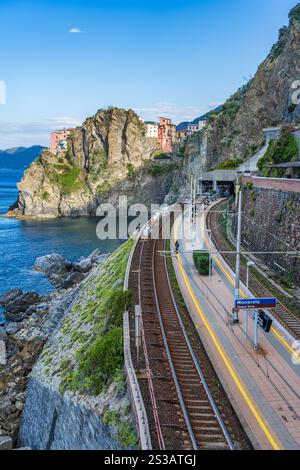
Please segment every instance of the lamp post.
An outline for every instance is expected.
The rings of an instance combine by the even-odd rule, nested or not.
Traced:
[[[209,282],[211,282],[212,278],[212,253],[211,255],[212,247],[212,233],[211,229],[207,229],[207,231],[209,235]]]
[[[201,198],[202,198],[203,192],[203,176],[201,176],[200,179],[201,186],[200,187]]]
[[[246,298],[250,297],[249,296],[249,270],[250,268],[255,266],[255,263],[252,261],[248,261],[247,264],[247,273],[246,290]]]
[[[238,197],[238,216],[237,231],[236,254],[236,267],[235,280],[234,297],[235,301],[239,298],[240,286],[240,273],[241,241],[242,218],[242,192],[240,189]],[[233,324],[238,324],[239,322],[238,314],[238,310],[233,310]]]
[[[248,261],[247,263],[247,267],[246,284],[246,298],[249,298],[249,272],[250,268],[255,266],[255,263],[252,261]],[[248,313],[245,309],[244,314],[244,332],[245,338],[247,338],[248,322]]]

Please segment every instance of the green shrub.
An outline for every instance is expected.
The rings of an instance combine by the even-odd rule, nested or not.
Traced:
[[[214,167],[211,168],[211,172],[213,170],[225,170],[236,169],[239,165],[243,163],[243,160],[239,158],[234,158],[230,159],[227,159],[222,162],[218,165]]]
[[[150,172],[153,177],[160,176],[167,174],[173,170],[174,169],[174,165],[164,165],[152,164],[150,168]]]
[[[98,185],[96,189],[97,193],[98,196],[102,198],[106,198],[108,195],[111,189],[111,187],[109,183],[108,182],[104,182],[104,183]]]
[[[229,117],[229,119],[233,121],[236,115],[240,108],[240,103],[238,100],[234,99],[229,99],[224,105],[223,113]]]
[[[77,167],[73,167],[65,173],[61,174],[57,174],[57,180],[60,186],[63,193],[65,194],[69,194],[78,190],[82,187],[82,183],[79,178],[81,170]]]
[[[117,423],[119,418],[119,412],[116,410],[108,410],[104,415],[102,420],[104,425],[108,426],[108,425]]]
[[[272,47],[270,52],[269,57],[271,61],[272,62],[278,58],[281,54],[283,51],[288,40],[288,28],[285,26],[279,30],[279,36],[277,41]]]
[[[89,347],[82,354],[78,367],[79,374],[88,379],[89,387],[92,392],[99,394],[112,376],[121,369],[123,362],[123,332],[122,327],[115,327],[105,332],[102,336],[95,339]]]
[[[49,199],[50,195],[47,191],[44,191],[42,194],[42,199],[46,201]]]
[[[136,171],[134,167],[130,162],[128,165],[127,163],[127,175],[129,179],[133,179],[136,175]]]
[[[102,169],[107,169],[108,165],[108,158],[105,150],[103,149],[98,151],[93,151],[90,157],[92,163]]]
[[[102,271],[93,289],[93,298],[87,297],[85,304],[77,303],[72,310],[72,314],[79,313],[82,324],[89,323],[92,329],[88,336],[79,328],[73,327],[71,316],[65,320],[63,328],[69,331],[70,344],[81,343],[81,347],[76,350],[72,363],[68,361],[61,361],[61,381],[60,390],[62,394],[67,390],[97,394],[106,388],[110,383],[115,382],[118,394],[124,391],[126,386],[123,372],[122,372],[124,360],[123,353],[123,332],[122,325],[123,313],[130,304],[132,295],[130,291],[124,293],[122,287],[128,258],[132,245],[132,240],[128,240],[113,254],[101,266]],[[86,284],[86,288],[90,292],[91,287]],[[51,354],[50,350],[45,355]]]
[[[209,275],[209,267],[210,257],[208,252],[195,252],[194,251],[193,256],[194,263],[200,275],[206,276]]]
[[[131,304],[132,298],[132,291],[126,291],[125,293],[121,287],[115,290],[110,296],[104,308],[106,312],[109,319],[109,324],[116,326],[122,326],[123,322],[123,315],[125,310],[128,309]]]
[[[300,4],[298,3],[297,2],[296,6],[291,9],[289,13],[289,17],[290,21],[294,20],[298,22],[300,22]]]
[[[118,439],[120,443],[123,447],[136,447],[138,443],[138,439],[135,431],[133,427],[128,423],[121,423],[118,427]]]
[[[276,171],[276,169],[270,169],[268,165],[274,164],[278,164],[296,160],[299,152],[298,145],[296,140],[289,130],[284,129],[280,138],[271,141],[267,150],[265,154],[258,162],[257,166],[261,173],[265,176],[274,176],[279,175],[279,178],[283,170]]]

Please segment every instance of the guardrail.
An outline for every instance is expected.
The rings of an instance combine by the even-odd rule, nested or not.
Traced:
[[[143,450],[152,450],[151,438],[149,428],[148,420],[141,392],[138,381],[133,364],[131,355],[130,340],[129,318],[128,311],[125,311],[123,318],[124,346],[124,353],[125,371],[127,379],[127,382],[130,393],[130,398],[135,416],[137,425],[141,448]],[[124,282],[124,291],[128,290],[130,270],[134,253],[142,230],[141,230],[139,235],[135,240],[128,260]]]

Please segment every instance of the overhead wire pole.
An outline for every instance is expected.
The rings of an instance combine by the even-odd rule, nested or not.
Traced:
[[[196,220],[196,205],[197,189],[197,181],[195,177],[194,178],[194,185],[193,202],[193,207],[194,219],[194,223]]]
[[[240,189],[239,193],[238,204],[238,215],[237,232],[237,236],[236,259],[236,268],[235,281],[234,298],[235,300],[239,299],[240,281],[240,268],[241,246],[241,236],[242,202],[242,192]],[[239,322],[237,309],[236,311],[234,308],[233,313],[233,319],[234,323],[238,323]]]

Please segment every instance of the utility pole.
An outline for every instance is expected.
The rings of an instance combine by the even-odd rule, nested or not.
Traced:
[[[255,263],[252,261],[248,261],[247,264],[246,286],[246,298],[249,298],[249,272],[251,267],[255,266]],[[246,309],[244,312],[244,335],[246,339],[248,335],[248,312]]]
[[[196,220],[196,203],[197,187],[197,181],[195,177],[194,178],[194,190],[193,197],[194,195],[193,204],[194,220],[195,222]]]
[[[197,183],[196,178],[191,173],[190,178],[190,182],[191,186],[190,188],[191,196],[191,200],[192,218],[192,222],[194,222],[196,215],[196,199]]]
[[[236,266],[235,283],[234,296],[235,300],[239,299],[240,281],[240,262],[241,240],[241,229],[242,207],[242,192],[240,189],[239,193],[238,206],[238,216],[237,233],[236,262]],[[234,323],[238,323],[239,321],[238,316],[238,312],[234,310],[233,319]]]
[[[258,311],[255,312],[254,323],[254,350],[257,351],[258,349]]]

